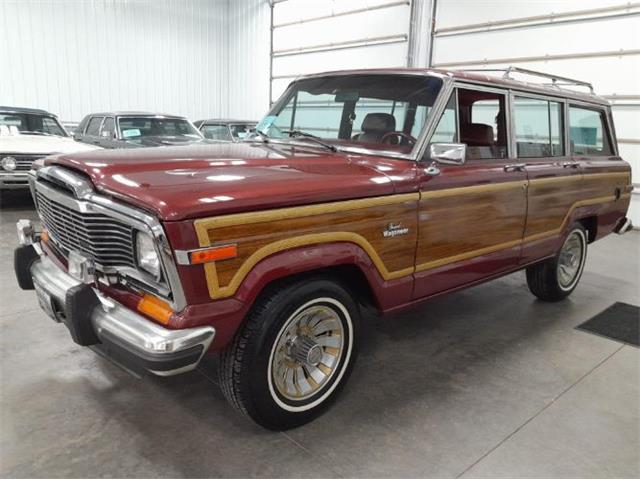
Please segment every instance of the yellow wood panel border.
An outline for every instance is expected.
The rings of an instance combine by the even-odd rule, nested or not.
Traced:
[[[352,232],[331,232],[325,233],[304,235],[271,243],[257,250],[245,261],[234,275],[229,284],[223,287],[219,286],[215,263],[205,264],[205,270],[211,298],[216,299],[233,295],[247,275],[256,264],[265,258],[276,253],[298,247],[333,242],[346,242],[353,243],[361,247],[368,255],[384,280],[390,280],[410,275],[415,271],[413,267],[391,272],[387,268],[375,249],[364,237]]]

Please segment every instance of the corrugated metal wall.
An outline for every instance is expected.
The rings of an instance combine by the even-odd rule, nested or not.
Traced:
[[[387,67],[406,67],[408,62],[408,41],[410,26],[410,0],[280,0],[274,3],[273,22],[272,82],[272,100],[276,100],[294,78],[302,74],[341,69]]]
[[[270,19],[271,11],[268,0],[230,0],[228,14],[229,44],[229,114],[235,118],[259,120],[266,112],[269,106]]]
[[[0,8],[0,104],[45,108],[57,114],[64,120],[79,120],[87,113],[96,111],[140,109],[186,115],[192,119],[228,114],[228,99],[229,83],[227,49],[229,38],[227,24],[228,0],[1,0]]]

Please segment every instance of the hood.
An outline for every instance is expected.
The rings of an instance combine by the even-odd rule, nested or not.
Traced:
[[[369,158],[289,145],[230,143],[226,144],[122,150],[112,150],[52,157],[46,160],[47,165],[56,164],[80,171],[88,175],[98,190],[155,213],[162,220],[171,221],[245,211],[342,200],[392,194],[395,190],[391,178],[394,161],[406,171],[411,162],[379,159],[378,165]]]
[[[44,154],[67,153],[90,151],[99,150],[100,147],[85,144],[77,142],[69,137],[64,137],[44,135],[35,135],[21,134],[19,135],[0,135],[0,153],[29,154]]]
[[[134,147],[147,147],[170,146],[177,146],[195,144],[204,144],[209,143],[205,139],[201,138],[175,137],[163,136],[144,136],[139,138],[122,140],[129,146]]]

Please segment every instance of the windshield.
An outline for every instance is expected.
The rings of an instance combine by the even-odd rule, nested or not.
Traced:
[[[5,135],[31,134],[42,135],[51,135],[64,137],[68,136],[66,132],[60,125],[55,117],[37,114],[18,113],[0,112],[0,134]]]
[[[414,75],[382,74],[351,74],[301,80],[293,84],[265,118],[256,127],[257,132],[270,138],[289,138],[296,137],[296,141],[305,141],[314,137],[339,148],[352,147],[410,153],[423,127],[442,86],[440,78]]]
[[[173,138],[182,137],[193,139],[203,138],[196,128],[187,119],[173,118],[151,117],[120,117],[118,121],[122,138],[127,139],[138,139],[144,137],[169,137]]]

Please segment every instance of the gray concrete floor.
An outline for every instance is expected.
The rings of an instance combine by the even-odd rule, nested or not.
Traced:
[[[640,233],[609,237],[591,247],[582,282],[568,300],[552,305],[537,301],[528,293],[523,272],[432,301],[412,310],[383,319],[367,318],[368,329],[356,368],[341,398],[327,414],[309,425],[284,433],[266,432],[237,414],[226,404],[215,383],[215,358],[198,370],[178,377],[135,379],[88,350],[74,345],[64,327],[54,324],[37,307],[35,294],[18,290],[12,272],[12,249],[15,244],[14,220],[35,216],[28,200],[18,195],[5,198],[0,227],[0,396],[0,472],[1,476],[75,477],[529,477],[640,477],[640,357],[638,349],[573,328],[618,300],[640,305],[639,282]]]

